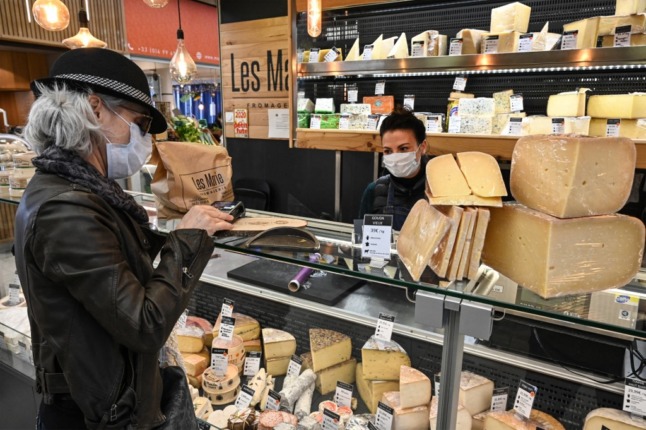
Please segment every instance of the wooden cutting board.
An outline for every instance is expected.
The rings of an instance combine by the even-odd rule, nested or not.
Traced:
[[[301,228],[307,226],[307,221],[298,219],[274,217],[245,217],[238,219],[233,225],[233,229],[230,231],[239,231],[258,232],[266,230],[270,228],[279,227],[286,227]]]

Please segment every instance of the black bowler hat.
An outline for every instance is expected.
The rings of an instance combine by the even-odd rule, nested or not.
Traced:
[[[153,118],[150,130],[151,133],[161,133],[167,129],[167,123],[165,117],[153,106],[148,81],[143,71],[133,62],[121,54],[108,49],[96,48],[80,48],[66,52],[56,60],[51,69],[49,77],[33,81],[30,86],[36,96],[41,95],[36,84],[40,84],[50,87],[56,83],[63,83],[77,90],[85,92],[91,91],[110,95],[135,103],[148,109]]]

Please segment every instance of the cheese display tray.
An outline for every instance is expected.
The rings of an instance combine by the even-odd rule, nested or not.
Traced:
[[[298,266],[267,260],[257,260],[232,270],[227,273],[230,278],[246,282],[277,291],[296,295],[301,298],[332,306],[336,304],[354,290],[362,285],[366,281],[324,272],[316,271],[310,276],[308,282],[303,285],[297,292],[291,293],[288,288],[288,284],[297,274],[300,270]]]

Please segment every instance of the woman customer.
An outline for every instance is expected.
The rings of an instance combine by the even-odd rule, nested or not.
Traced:
[[[49,77],[32,83],[32,89],[37,97],[31,109],[24,135],[39,155],[32,161],[38,169],[23,196],[16,215],[15,246],[16,263],[28,306],[38,390],[43,396],[36,428],[46,429],[107,428],[150,429],[165,423],[162,401],[163,385],[158,362],[158,353],[184,309],[213,250],[212,233],[231,228],[231,217],[210,206],[194,206],[184,217],[175,231],[163,236],[150,229],[146,211],[114,181],[137,173],[151,153],[151,134],[166,130],[166,119],[152,106],[147,80],[141,69],[122,55],[109,50],[86,48],[66,52],[54,63]],[[153,259],[159,256],[158,266],[153,267]]]

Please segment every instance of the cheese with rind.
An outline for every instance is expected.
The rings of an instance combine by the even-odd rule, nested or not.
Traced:
[[[429,404],[408,408],[402,407],[400,401],[400,393],[397,391],[393,391],[384,393],[381,401],[387,405],[394,409],[394,413],[392,430],[428,430],[430,425],[429,418]]]
[[[491,32],[493,33],[509,31],[527,32],[530,18],[531,8],[519,2],[515,2],[492,9],[491,14]]]
[[[484,426],[484,430],[565,430],[565,428],[561,423],[551,416],[543,412],[533,409],[530,414],[530,420],[525,420],[519,417],[513,410],[507,411],[498,411],[488,413],[485,419]]]
[[[431,399],[431,381],[425,374],[418,370],[405,365],[400,366],[400,404],[402,408],[409,408],[417,406],[428,405]]]
[[[467,152],[461,152],[456,154],[458,164],[465,178],[467,183],[473,194],[483,197],[488,197],[507,196],[507,192],[498,163],[494,157],[486,153],[475,151],[469,151]]]
[[[471,217],[468,228],[466,232],[466,239],[462,253],[458,261],[457,271],[455,279],[459,281],[463,279],[469,263],[470,252],[472,244],[473,236],[475,229],[476,220],[477,214],[477,208],[466,208],[465,210],[471,213]],[[452,280],[451,276],[452,274],[451,272],[449,275],[449,280]]]
[[[314,328],[309,330],[310,344],[310,349],[312,356],[312,370],[315,372],[331,367],[344,362],[351,358],[352,350],[351,339],[345,334],[331,330]]]
[[[452,205],[475,206],[500,207],[502,206],[502,197],[483,197],[474,195],[458,196],[435,197],[426,193],[430,204],[435,206],[442,205]]]
[[[546,116],[532,115],[533,116],[528,116],[522,119],[521,130],[521,135],[525,136],[536,135],[546,135],[552,133],[552,123],[551,118]]]
[[[485,411],[489,409],[491,405],[491,400],[493,395],[494,383],[489,379],[471,372],[463,371],[461,374],[460,382],[459,401],[472,416]]]
[[[458,164],[453,154],[445,154],[433,158],[428,161],[426,167],[426,173],[427,183],[430,189],[431,194],[436,197],[451,196],[459,196],[473,194],[463,173]]]
[[[241,337],[243,341],[255,340],[260,338],[261,331],[259,322],[255,319],[249,316],[239,313],[233,312],[231,317],[235,319],[234,331],[234,335],[237,335]],[[213,327],[213,336],[215,337],[219,336],[219,332],[221,321],[221,314],[219,314]]]
[[[560,218],[567,218],[615,213],[623,207],[631,192],[636,160],[635,144],[628,138],[599,138],[553,135],[555,136],[535,136],[523,137],[517,141],[512,154],[510,181],[511,193],[516,200],[526,206]]]
[[[602,430],[606,429],[617,430],[641,430],[646,429],[646,420],[631,416],[628,412],[607,408],[598,408],[588,413],[585,419],[583,430]]]
[[[490,211],[484,208],[477,208],[477,214],[476,225],[471,245],[468,272],[466,277],[471,280],[476,277],[478,269],[480,266],[482,250],[484,246],[484,241],[486,236],[486,232],[490,217]]]
[[[400,367],[403,365],[410,366],[411,362],[407,353],[399,344],[394,341],[384,341],[371,336],[361,349],[362,359],[362,374],[364,379],[371,380],[399,380],[400,374]]]
[[[350,384],[355,383],[357,360],[352,358],[343,362],[315,372],[316,376],[315,386],[317,391],[322,395],[324,395],[335,391],[337,382],[340,381]],[[300,355],[302,362],[301,370],[312,369],[312,356],[310,351]]]
[[[263,357],[267,359],[287,357],[291,357],[296,351],[296,341],[293,335],[285,331],[272,328],[262,329],[263,347]]]
[[[476,135],[489,135],[493,134],[493,125],[494,115],[477,115],[459,114],[460,120],[460,133]]]
[[[458,404],[455,430],[472,430],[472,417],[468,410],[466,410],[462,404]],[[440,430],[437,425],[438,412],[439,398],[435,397],[431,400],[429,412],[430,424],[430,430]]]
[[[632,14],[634,15],[616,16],[618,15],[610,16],[601,16],[599,19],[598,36],[614,35],[617,27],[631,26],[631,33],[643,33],[646,25],[646,14]]]
[[[440,243],[431,257],[429,267],[439,276],[444,278],[447,274],[452,252],[455,244],[463,210],[460,206],[439,206],[436,208],[450,218],[451,222],[451,226],[449,232]]]
[[[449,264],[448,272],[446,277],[450,281],[456,280],[460,262],[466,243],[468,231],[470,228],[474,214],[473,210],[469,208],[465,208],[462,214],[455,243]]]
[[[495,114],[506,113],[511,113],[511,98],[514,94],[513,89],[503,91],[494,93],[493,92],[494,106]]]
[[[630,94],[598,95],[591,96],[588,105],[588,116],[595,118],[612,118],[629,119],[646,118],[646,93],[634,93]]]
[[[387,55],[387,59],[396,59],[407,58],[409,55],[408,45],[406,36],[403,32],[397,41],[390,50]]]
[[[578,31],[576,42],[576,49],[580,49],[595,48],[597,43],[599,19],[599,17],[597,16],[569,23],[563,25],[563,32]]]
[[[465,115],[482,116],[493,116],[495,113],[495,104],[493,98],[477,97],[479,98],[459,98],[458,113],[461,117]]]
[[[617,136],[634,139],[646,139],[646,119],[607,119],[595,118],[591,120],[589,133],[591,136],[606,137],[609,129],[609,124],[612,124],[611,130],[617,128]]]
[[[384,392],[395,391],[399,388],[399,381],[371,380],[366,379],[363,375],[362,363],[358,363],[356,366],[356,382],[357,388],[361,397],[371,413],[376,414],[378,403],[381,399]]]
[[[547,116],[552,117],[576,117],[585,116],[586,108],[586,89],[581,89],[577,91],[565,92],[554,95],[550,95],[548,99],[547,110]]]

